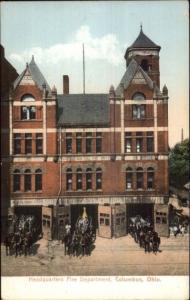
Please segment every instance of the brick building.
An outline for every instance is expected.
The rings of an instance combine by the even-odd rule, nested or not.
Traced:
[[[55,86],[51,89],[35,63],[34,57],[14,83],[9,103],[10,131],[10,154],[12,159],[11,170],[11,206],[16,214],[28,213],[37,215],[45,237],[49,231],[54,236],[59,232],[67,218],[74,225],[85,205],[87,214],[91,215],[98,234],[103,237],[117,237],[127,234],[129,218],[140,214],[144,218],[150,218],[156,230],[162,235],[168,236],[168,91],[165,85],[161,92],[160,85],[159,54],[161,47],[157,45],[146,36],[141,29],[138,38],[125,52],[126,71],[116,89],[112,86],[107,94],[69,94],[69,79],[67,75],[63,76],[63,94],[58,95]]]
[[[18,74],[14,67],[11,65],[5,57],[4,47],[0,44],[0,92],[1,114],[1,225],[2,231],[5,231],[6,225],[6,221],[8,210],[10,203],[10,180],[9,171],[10,167],[9,152],[9,93],[11,85],[18,76]]]

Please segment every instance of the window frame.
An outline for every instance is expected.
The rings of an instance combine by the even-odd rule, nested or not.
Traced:
[[[66,191],[68,192],[73,190],[73,173],[71,168],[68,168],[66,171]]]
[[[32,153],[32,142],[33,138],[32,137],[32,133],[25,133],[25,154],[27,155],[31,155]]]
[[[72,133],[66,133],[66,147],[65,151],[66,149],[66,154],[72,154],[72,142],[73,138],[72,137]]]
[[[97,168],[96,171],[96,190],[102,190],[102,169],[101,168]]]
[[[78,168],[76,172],[76,190],[78,191],[82,191],[83,187],[82,176],[82,169],[80,168]]]
[[[22,138],[20,133],[14,133],[13,136],[13,151],[14,155],[18,155],[21,154],[21,142]],[[16,150],[20,149],[19,150],[19,151]]]
[[[41,133],[36,133],[36,137],[35,135],[36,141],[36,148],[35,151],[36,149],[36,154],[43,154],[43,134]],[[39,144],[40,143],[42,144]]]
[[[144,172],[143,168],[139,167],[136,169],[136,186],[137,190],[141,190],[144,189]],[[140,186],[139,185],[138,187],[139,183],[141,183]]]
[[[19,169],[15,169],[13,173],[13,192],[20,192],[21,190],[21,173]],[[15,187],[19,186],[18,187],[18,188]]]
[[[32,190],[32,174],[30,169],[26,169],[24,173],[24,191],[27,192],[31,192]],[[26,186],[28,185],[29,187]]]
[[[43,189],[42,172],[42,171],[41,169],[37,169],[35,172],[35,191],[37,192],[41,192]]]

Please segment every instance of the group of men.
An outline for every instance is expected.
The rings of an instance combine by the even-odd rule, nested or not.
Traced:
[[[130,224],[129,228],[129,232],[134,239],[136,243],[139,243],[139,246],[143,248],[144,248],[145,253],[150,253],[151,251],[155,254],[158,252],[160,252],[159,247],[161,242],[160,237],[159,237],[157,232],[153,230],[153,226],[149,225],[151,224],[146,225],[142,225],[139,223],[135,223],[137,224]]]

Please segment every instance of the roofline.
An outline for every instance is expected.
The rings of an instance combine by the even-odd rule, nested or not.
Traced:
[[[149,50],[156,50],[160,51],[161,50],[161,46],[157,46],[153,47],[128,47],[125,53],[124,58],[126,59],[127,54],[131,51],[139,50],[140,48],[140,50],[144,49]]]

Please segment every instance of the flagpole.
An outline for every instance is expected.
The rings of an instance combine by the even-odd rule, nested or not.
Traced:
[[[85,60],[84,47],[84,43],[83,45],[83,94],[85,94]]]

